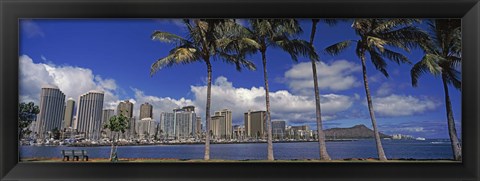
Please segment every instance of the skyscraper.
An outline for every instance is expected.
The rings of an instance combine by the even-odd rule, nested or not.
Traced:
[[[226,137],[225,120],[225,116],[223,116],[219,114],[215,114],[215,116],[212,116],[210,122],[210,130],[208,134],[210,134],[211,135],[213,139],[225,139]]]
[[[180,108],[173,110],[173,113],[162,112],[160,116],[160,130],[162,131],[163,137],[170,139],[185,139],[192,138],[196,136],[196,121],[197,117],[193,107],[188,105],[186,109]]]
[[[73,121],[75,105],[75,102],[73,98],[69,98],[67,101],[65,108],[64,118],[64,122],[62,126],[62,128],[72,128],[74,123]]]
[[[163,112],[160,115],[160,131],[163,137],[167,139],[174,139],[175,137],[175,113],[171,113]]]
[[[250,110],[246,113],[244,113],[244,120],[246,136],[252,138],[262,138],[265,134],[266,136],[266,123],[265,119],[266,111],[250,111]]]
[[[136,127],[135,122],[136,124],[135,119],[133,116],[133,110],[134,104],[128,100],[127,100],[120,102],[117,107],[117,115],[124,115],[128,120],[128,129],[123,136],[124,138],[128,139],[132,139],[134,138],[136,134],[136,130],[135,129]]]
[[[285,132],[286,126],[286,122],[284,121],[272,121],[272,134],[273,138],[278,139],[282,139],[284,138],[286,134]]]
[[[47,86],[42,88],[40,98],[40,102],[39,107],[40,111],[37,120],[37,127],[36,131],[40,138],[45,138],[48,134],[50,132],[56,128],[56,129],[60,130],[62,125],[63,120],[65,115],[65,94],[58,89],[58,88]]]
[[[140,107],[140,113],[139,118],[140,120],[144,118],[153,118],[153,106],[151,105],[147,102],[143,104]]]
[[[231,139],[232,133],[232,113],[229,109],[224,109],[220,111],[216,111],[214,115],[211,120],[210,129],[212,132],[214,137],[218,139],[218,138],[227,139]]]
[[[126,100],[121,102],[120,102],[117,107],[117,115],[123,114],[124,116],[128,118],[132,118],[133,116],[133,103],[128,100]]]
[[[152,139],[155,135],[156,130],[158,125],[156,121],[151,118],[144,118],[140,120],[139,120],[137,124],[136,125],[136,132],[138,133],[138,137],[141,139]]]
[[[77,118],[77,131],[83,135],[85,139],[98,140],[100,137],[102,122],[102,113],[104,98],[104,91],[90,91],[80,96],[78,105]]]
[[[103,130],[103,125],[107,124],[109,122],[110,118],[114,116],[115,115],[114,113],[114,109],[104,109],[102,112],[102,128]],[[105,136],[109,138],[111,137],[111,131],[107,129],[105,130],[104,130],[106,135]]]
[[[194,106],[187,106],[180,109],[174,109],[175,117],[175,123],[176,121],[175,128],[175,134],[177,138],[182,139],[192,138],[195,136],[196,130],[195,132],[196,124],[196,119],[197,117],[195,111],[194,112],[195,108]]]
[[[201,118],[202,117],[198,116],[196,118],[196,129],[195,129],[198,136],[201,136],[202,131],[202,127]]]

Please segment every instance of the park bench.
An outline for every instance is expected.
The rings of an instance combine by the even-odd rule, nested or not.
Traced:
[[[82,161],[88,161],[89,156],[88,158],[87,151],[85,150],[62,150],[61,152],[63,157],[62,161],[65,161],[65,158],[68,162],[72,157],[72,161],[75,161],[75,157],[78,162],[79,160],[79,158],[82,157]]]

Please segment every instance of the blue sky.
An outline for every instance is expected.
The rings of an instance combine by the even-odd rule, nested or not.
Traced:
[[[201,62],[162,69],[151,78],[150,67],[155,60],[166,56],[173,45],[151,40],[151,35],[156,29],[185,36],[186,30],[177,19],[142,19],[56,20],[54,19],[20,20],[20,50],[19,54],[20,68],[20,101],[38,101],[41,86],[48,84],[58,86],[67,96],[77,99],[79,95],[93,89],[106,91],[105,108],[114,108],[119,101],[128,99],[136,103],[134,115],[138,114],[138,108],[141,103],[148,102],[154,105],[154,119],[163,111],[170,111],[176,107],[188,105],[195,105],[200,116],[205,120],[204,110],[206,94],[206,66]],[[419,81],[419,87],[413,88],[410,81],[410,71],[411,65],[388,62],[388,70],[390,77],[386,78],[369,63],[367,68],[372,95],[380,131],[389,134],[399,133],[430,138],[448,138],[445,111],[444,96],[441,80],[428,74],[424,75]],[[338,127],[348,127],[359,124],[371,125],[365,98],[360,63],[352,48],[337,56],[331,56],[321,53],[321,61],[318,65],[323,114],[325,128]],[[272,97],[272,120],[284,120],[291,125],[309,124],[313,130],[317,128],[314,123],[315,113],[311,65],[308,59],[300,58],[298,63],[293,62],[289,55],[277,49],[270,48],[267,53],[270,93]],[[256,71],[244,70],[238,73],[233,66],[219,61],[213,62],[213,74],[212,111],[227,108],[232,109],[234,124],[243,124],[243,113],[249,110],[264,110],[264,87],[262,66],[259,55],[254,55],[249,58],[258,65]],[[349,22],[343,22],[331,27],[322,23],[318,25],[314,45],[318,51],[341,40],[357,38]],[[461,92],[450,87],[450,94],[459,133],[461,133]],[[304,32],[298,38],[308,40],[312,22],[308,20],[300,20]],[[423,55],[418,49],[406,54],[412,62],[417,62]],[[244,19],[238,23],[249,24]]]

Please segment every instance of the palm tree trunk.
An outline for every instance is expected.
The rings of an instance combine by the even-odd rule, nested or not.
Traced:
[[[325,134],[324,134],[321,116],[320,94],[319,92],[317,76],[316,63],[314,59],[311,59],[311,60],[313,75],[314,84],[316,112],[317,134],[319,145],[319,151],[320,159],[323,160],[331,160],[326,148],[325,138]],[[316,19],[312,19],[312,28],[310,38],[310,44],[313,48],[313,43],[315,35],[317,23],[319,21]]]
[[[112,139],[111,148],[110,157],[110,161],[113,161],[114,145],[115,141],[114,137],[115,139],[115,136],[113,132],[111,133],[112,135]]]
[[[211,87],[212,71],[211,64],[208,58],[205,59],[207,66],[207,93],[206,112],[206,132],[208,133],[210,129],[210,121],[211,119],[210,114],[211,94]],[[206,134],[205,147],[205,151],[204,160],[209,160],[210,158],[210,134]]]
[[[362,52],[361,56],[363,75],[364,83],[366,94],[368,106],[369,111],[372,123],[376,144],[379,159],[382,161],[386,161],[387,159],[384,152],[383,147],[381,142],[374,112],[372,101],[368,84],[367,75],[366,65],[365,54],[363,53]]]
[[[273,161],[274,159],[273,150],[272,135],[272,131],[270,113],[270,106],[269,93],[268,78],[267,73],[266,50],[262,50],[264,51],[261,51],[262,55],[262,59],[264,71],[265,90],[266,104],[266,120],[265,118],[267,129],[267,144],[268,142],[267,151],[267,159]]]
[[[450,137],[454,160],[459,161],[463,160],[462,159],[462,148],[461,144],[458,139],[454,121],[452,107],[449,95],[448,86],[447,82],[446,77],[442,75],[442,78],[445,95],[446,108],[448,127],[449,135]]]

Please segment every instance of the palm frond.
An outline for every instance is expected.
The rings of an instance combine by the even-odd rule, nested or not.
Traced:
[[[165,67],[170,67],[176,64],[185,64],[200,60],[200,58],[199,51],[194,48],[176,48],[172,50],[171,50],[169,55],[163,58],[159,59],[151,65],[151,69],[150,74],[152,76],[159,70]]]
[[[318,57],[313,48],[308,42],[304,40],[295,39],[291,40],[285,39],[284,40],[276,41],[274,45],[273,43],[272,45],[277,46],[289,54],[294,61],[298,61],[298,56],[301,56],[308,57],[317,61]]]
[[[380,54],[384,57],[388,58],[388,59],[393,61],[397,63],[398,64],[403,63],[407,63],[411,64],[411,63],[406,56],[402,54],[388,49],[384,49],[384,51]]]
[[[378,24],[376,26],[372,31],[374,33],[379,33],[392,31],[392,29],[394,29],[400,26],[409,26],[417,22],[421,22],[421,20],[420,19],[404,18],[391,18],[387,19],[382,19],[382,21]]]
[[[343,51],[348,47],[350,46],[353,41],[351,40],[345,40],[347,41],[343,41],[330,46],[326,48],[325,47],[325,52],[331,55],[337,55]]]
[[[442,73],[442,69],[438,64],[439,59],[440,57],[434,54],[425,54],[420,61],[415,64],[414,65],[411,70],[412,86],[416,87],[418,82],[419,77],[425,73],[429,73],[435,75],[439,75]]]
[[[369,50],[371,51],[368,51],[370,55],[371,60],[377,70],[381,72],[384,76],[388,78],[389,76],[388,72],[386,70],[387,65],[385,61],[381,55],[377,52],[373,50]]]
[[[159,31],[154,31],[154,32],[151,37],[152,37],[152,40],[156,40],[168,43],[172,43],[173,42],[179,44],[183,44],[190,43],[190,42],[179,36],[171,33]]]

